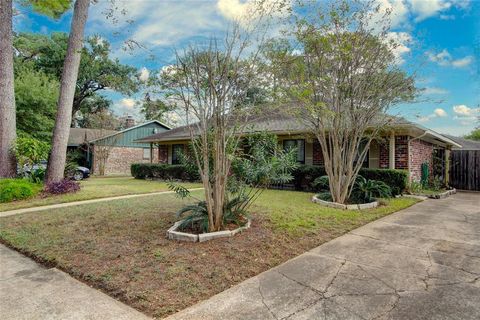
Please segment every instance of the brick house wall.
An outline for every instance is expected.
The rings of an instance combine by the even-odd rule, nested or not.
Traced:
[[[318,141],[314,141],[313,144],[312,148],[313,152],[313,165],[317,165],[322,166],[324,165],[324,160],[322,151],[320,143]]]
[[[136,163],[150,163],[150,159],[144,159],[144,148],[122,147],[112,147],[108,158],[106,162],[105,171],[105,175],[114,174],[125,174],[130,175],[130,170],[131,164]],[[96,146],[93,146],[94,161],[93,166],[93,174],[98,174],[98,162],[95,156],[95,150]],[[158,157],[159,153],[157,148],[153,148],[153,162],[158,162]]]
[[[415,140],[411,140],[410,145],[410,176],[411,180],[420,181],[421,179],[421,167],[422,163],[427,162],[429,166],[430,176],[431,176],[433,169],[433,144],[422,140],[417,139]]]
[[[408,150],[408,144],[409,136],[403,135],[405,136],[395,136],[395,169],[408,169],[408,157],[409,159]]]
[[[387,143],[383,141],[380,143],[379,150],[379,167],[382,169],[388,169],[389,167],[389,148],[388,143]]]

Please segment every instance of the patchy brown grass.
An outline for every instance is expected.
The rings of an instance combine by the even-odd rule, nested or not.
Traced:
[[[79,206],[0,218],[0,237],[1,241],[43,262],[57,267],[154,317],[163,317],[209,297],[365,223],[415,203],[416,199],[393,199],[384,207],[363,212],[341,211],[324,208],[309,202],[310,193],[271,190],[264,193],[254,208],[252,228],[232,238],[194,244],[170,241],[165,238],[166,231],[176,219],[174,212],[186,203],[170,194]]]

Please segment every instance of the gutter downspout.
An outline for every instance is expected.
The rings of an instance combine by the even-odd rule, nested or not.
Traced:
[[[408,140],[407,144],[408,148],[408,168],[410,180],[411,182],[412,178],[410,174],[411,160],[411,156],[410,147],[411,147],[410,143],[411,141],[419,139],[427,135],[428,131],[424,131],[424,133],[418,136]]]

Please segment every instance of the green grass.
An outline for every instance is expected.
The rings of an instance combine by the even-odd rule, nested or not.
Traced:
[[[401,198],[388,200],[382,207],[363,211],[346,211],[327,208],[310,202],[312,193],[288,191],[266,190],[251,208],[252,228],[231,238],[215,240],[203,243],[188,243],[171,241],[165,238],[166,231],[177,219],[175,212],[189,202],[168,194],[67,207],[0,218],[0,241],[39,260],[55,266],[154,317],[163,317],[213,295],[359,226],[416,203],[417,199]],[[193,191],[193,196],[202,197],[202,191]]]
[[[415,204],[417,200],[410,198],[399,198],[385,199],[381,200],[382,206],[374,209],[365,210],[361,211],[357,210],[342,210],[329,208],[321,206],[310,201],[313,194],[303,192],[266,190],[254,205],[255,210],[266,214],[272,222],[275,227],[291,233],[308,232],[314,232],[319,229],[325,229],[336,232],[339,227],[343,230],[350,225],[354,227],[360,223],[365,223],[374,220],[391,213]]]
[[[167,191],[168,187],[165,182],[157,181],[140,180],[129,177],[93,177],[81,182],[81,190],[76,193],[45,197],[40,196],[20,201],[16,201],[8,203],[0,203],[0,212],[3,211],[62,203],[85,200],[132,194],[139,194],[163,191]],[[197,183],[186,183],[185,186],[189,188],[202,187]]]

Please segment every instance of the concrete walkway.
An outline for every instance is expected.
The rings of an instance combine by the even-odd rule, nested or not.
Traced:
[[[449,198],[441,200],[428,200],[362,227],[312,250],[275,268],[269,270],[207,300],[171,316],[168,320],[187,319],[386,319],[480,319],[480,193],[459,193]]]
[[[160,191],[162,192],[157,192],[140,194],[136,194],[119,196],[103,198],[94,199],[78,201],[57,204],[49,205],[27,208],[18,209],[0,212],[0,217],[4,217],[18,214],[48,210],[73,206],[102,202],[109,201],[124,199],[128,199],[149,196],[157,195],[168,194],[174,193],[174,191]],[[189,191],[203,190],[203,188],[193,188]]]
[[[55,268],[47,269],[37,264],[30,259],[0,244],[0,318],[7,320],[27,319],[31,320],[42,319],[56,320],[75,319],[105,320],[109,319],[122,320],[148,320],[148,317],[116,300],[74,279],[67,274]]]

